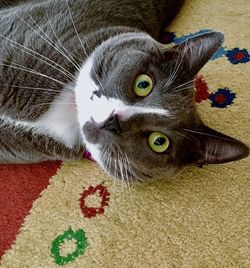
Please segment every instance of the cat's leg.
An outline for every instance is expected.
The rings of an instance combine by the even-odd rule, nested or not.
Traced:
[[[40,134],[32,129],[9,124],[7,124],[2,120],[0,120],[0,164],[9,163],[32,163],[50,160],[78,159],[82,157],[83,149],[82,145],[77,145],[73,148],[67,148],[62,144],[56,141],[49,137]]]

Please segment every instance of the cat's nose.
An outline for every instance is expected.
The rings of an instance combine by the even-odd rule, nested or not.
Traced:
[[[105,121],[102,127],[102,128],[106,128],[104,129],[109,130],[118,134],[120,134],[122,131],[121,126],[119,120],[119,118],[117,114],[112,113]]]

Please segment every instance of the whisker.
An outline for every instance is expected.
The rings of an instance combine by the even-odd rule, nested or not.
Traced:
[[[172,83],[172,76],[174,69],[173,71],[173,66],[171,63],[170,68],[170,77],[169,75],[168,79],[164,85],[164,87],[167,91],[168,89]],[[176,64],[175,65],[176,67]]]
[[[86,56],[89,57],[89,56],[84,45],[83,44],[81,39],[80,38],[78,31],[77,31],[75,23],[73,18],[72,13],[69,6],[68,1],[69,0],[65,0],[67,7],[72,23],[73,27],[78,39],[81,46]],[[94,69],[93,70],[95,77],[99,83],[103,90],[104,90],[104,88],[100,80],[99,79],[97,74]]]
[[[176,70],[174,71],[173,80],[174,81],[177,76],[178,72],[183,61],[185,56],[186,51],[184,48],[183,53],[181,53],[182,57],[181,57],[178,65],[177,66]]]
[[[185,56],[186,51],[185,47],[183,51],[183,52],[179,54],[176,62],[175,67],[172,74],[171,75],[169,80],[169,84],[168,82],[166,86],[165,84],[166,90],[172,85],[176,78],[181,65]]]
[[[116,197],[116,193],[117,189],[116,188],[116,184],[118,179],[117,174],[118,174],[117,169],[117,163],[118,159],[112,159],[111,156],[111,147],[106,145],[105,145],[102,151],[103,151],[102,156],[101,155],[103,165],[105,170],[109,173],[110,173],[111,165],[114,164],[113,169],[114,167],[114,175],[112,175],[113,181],[114,179],[113,189],[114,197]],[[114,198],[113,199],[116,203],[116,199]]]
[[[184,83],[170,90],[180,89],[178,88],[180,88],[189,84],[190,84],[190,85],[198,79],[197,77]]]
[[[118,150],[117,151],[118,158],[117,167],[119,168],[119,172],[122,179],[121,182],[122,180],[123,186],[123,199],[125,199],[127,186],[126,183],[126,181],[124,179],[121,166],[120,154]]]
[[[106,151],[109,152],[108,157],[107,169],[110,170],[111,169],[112,161],[110,150],[108,148],[104,151],[108,150]],[[114,193],[116,194],[117,189],[116,188],[117,184],[116,186],[117,182],[117,179],[115,175],[113,179],[114,179]],[[106,147],[108,147],[107,145]]]
[[[118,166],[117,162],[118,160],[117,159],[113,159],[114,163],[114,176],[118,181]],[[122,187],[123,199],[124,197],[124,186],[123,181],[121,181],[122,183]]]
[[[197,131],[189,129],[183,128],[184,131],[186,131],[197,134],[206,136],[211,137],[212,137],[228,141],[233,141],[229,138],[223,137],[207,133],[201,132],[202,131]]]
[[[125,178],[127,182],[129,193],[130,202],[132,205],[132,197],[131,186],[131,182],[130,177],[128,171],[128,164],[125,150],[123,153],[123,162],[125,173]]]
[[[72,94],[68,92],[62,92],[64,91],[48,88],[32,87],[25,86],[21,86],[8,84],[9,87],[14,88],[12,87],[16,88],[27,89],[34,90],[38,90],[51,92],[58,93],[64,93],[65,95],[72,96]]]
[[[81,61],[78,57],[66,49],[64,45],[61,42],[59,38],[54,30],[54,28],[52,26],[50,19],[48,15],[48,13],[46,10],[46,14],[48,21],[48,22],[53,33],[57,40],[57,41],[61,46],[67,54],[68,54],[72,61],[70,62],[78,69],[76,70],[80,70],[80,66],[74,58],[75,56],[79,61],[79,62]]]
[[[117,174],[115,171],[115,176],[112,177],[114,178],[112,178],[114,182],[114,188],[113,186],[114,192],[114,196],[116,196],[117,190],[117,182],[118,184],[119,185],[117,177],[116,173]],[[108,148],[107,150],[109,153],[108,167],[110,170],[112,163],[112,161],[111,152]],[[114,200],[117,202],[117,199]],[[108,147],[107,145],[106,147]]]
[[[172,69],[172,65],[171,68],[171,74],[166,84],[165,85],[166,89],[167,89],[171,86],[174,81],[174,78],[177,67],[180,60],[181,55],[179,52],[178,57],[175,64],[173,71]]]
[[[197,139],[193,136],[192,136],[188,133],[184,133],[180,131],[176,130],[175,130],[178,134],[185,138],[189,139],[191,141],[197,141]]]
[[[0,37],[10,42],[10,44],[14,47],[35,58],[42,62],[43,62],[49,66],[50,66],[56,70],[60,71],[63,74],[71,80],[73,81],[76,77],[71,74],[71,73],[55,62],[47,57],[39,53],[12,40],[0,34]],[[61,69],[55,67],[54,65],[55,65],[61,68]],[[62,70],[64,69],[67,73],[66,73]]]
[[[61,50],[57,48],[54,44],[50,42],[45,38],[38,32],[37,32],[35,28],[33,27],[22,18],[21,16],[16,13],[18,12],[15,12],[15,15],[21,19],[23,23],[24,23],[31,29],[39,36],[48,44],[57,51],[64,57],[71,62],[67,56],[60,51]],[[27,12],[26,13],[30,16]],[[39,25],[38,27],[40,27]]]
[[[138,179],[138,177],[134,170],[133,171],[132,166],[130,162],[127,154],[126,153],[125,151],[125,157],[128,164],[128,168],[131,176],[132,176],[133,180],[136,180],[134,181],[139,182]]]
[[[172,90],[174,91],[171,90],[172,93],[180,92],[184,90],[191,89],[192,88],[191,85],[186,87],[180,88],[177,90]]]
[[[123,174],[123,176],[127,186],[128,192],[130,203],[132,206],[132,200],[131,187],[129,178],[128,173],[127,167],[126,164],[125,151],[124,151],[121,156],[121,163]]]
[[[62,102],[58,101],[57,100],[56,105],[65,105],[63,106],[68,105],[75,105],[76,103]],[[34,105],[32,106],[35,107],[39,107],[44,106],[51,105],[52,102],[47,102],[49,103],[42,103]]]
[[[37,75],[48,79],[56,82],[64,86],[68,86],[67,84],[63,83],[63,82],[51,77],[44,74],[36,71],[36,70],[28,68],[24,66],[19,65],[14,63],[11,64],[13,65],[5,64],[0,64],[0,66],[7,67],[23,71],[34,74],[35,75]]]
[[[72,23],[73,27],[78,39],[81,46],[86,56],[88,56],[88,55],[84,46],[83,45],[82,40],[81,40],[78,32],[75,25],[73,18],[68,2],[68,0],[65,0],[67,7]]]

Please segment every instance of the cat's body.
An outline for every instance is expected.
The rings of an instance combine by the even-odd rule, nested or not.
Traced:
[[[174,8],[178,8],[179,5],[167,4],[171,1],[160,1],[155,5],[153,0],[146,1],[86,1],[78,0],[68,1],[69,8],[66,1],[54,0],[50,1],[17,1],[25,3],[12,8],[4,4],[6,9],[0,10],[0,64],[14,63],[24,66],[52,77],[54,71],[57,80],[61,80],[65,83],[69,83],[69,77],[64,77],[65,69],[74,74],[77,70],[66,50],[70,51],[80,66],[88,57],[82,47],[84,46],[88,55],[103,41],[116,34],[129,31],[139,31],[135,29],[115,26],[136,26],[157,37],[165,19],[170,18],[175,14]],[[79,138],[79,127],[76,121],[76,110],[72,117],[64,118],[66,114],[71,112],[61,105],[57,105],[61,118],[56,118],[58,124],[64,124],[63,129],[54,125],[57,123],[38,119],[47,111],[59,93],[55,92],[28,88],[41,88],[56,89],[61,91],[65,90],[62,85],[50,79],[17,69],[5,66],[0,66],[0,114],[2,119],[0,131],[0,162],[35,162],[50,159],[63,159],[81,157],[84,150],[84,145]],[[44,62],[49,58],[49,65],[54,61],[63,68],[57,71]],[[141,11],[147,11],[146,19],[139,15]],[[61,132],[54,139],[54,132]],[[67,135],[73,136],[67,143]],[[64,141],[60,142],[61,136],[65,137]],[[68,59],[63,58],[62,52],[66,55]],[[72,103],[72,99],[63,101]],[[53,41],[56,48],[51,47]],[[65,114],[61,114],[62,110],[65,110]],[[20,47],[24,45],[27,49]],[[26,127],[23,121],[27,122]],[[126,14],[130,14],[129,18]]]
[[[175,15],[182,1],[130,0],[117,1],[113,0],[47,0],[45,1],[20,1],[19,5],[7,6],[0,2],[0,61],[0,163],[25,163],[56,159],[68,159],[81,158],[86,147],[103,168],[113,175],[119,177],[126,176],[135,177],[152,176],[149,170],[168,171],[174,173],[187,164],[221,163],[245,157],[249,152],[248,148],[238,141],[208,130],[210,136],[219,136],[223,140],[228,139],[235,152],[229,151],[225,146],[223,156],[211,148],[205,142],[199,140],[202,134],[190,138],[191,132],[178,135],[178,131],[186,128],[201,132],[206,130],[197,114],[193,100],[193,88],[189,82],[220,45],[223,39],[220,34],[211,34],[169,51],[157,41],[160,31]],[[138,149],[148,145],[145,137],[150,130],[166,133],[172,143],[171,151],[165,155],[152,153],[150,149],[140,153]],[[126,93],[133,85],[136,76],[145,73],[154,76],[153,81],[158,92],[153,92],[145,98],[139,98],[132,92]],[[190,87],[177,93],[166,92],[168,78],[173,78],[169,86],[175,89],[186,83]],[[183,51],[191,58],[185,63]],[[173,71],[180,72],[179,77],[173,76]],[[194,50],[197,45],[196,55],[189,54]],[[208,148],[213,156],[209,157]],[[206,45],[201,44],[205,39]],[[139,147],[133,146],[137,142]]]

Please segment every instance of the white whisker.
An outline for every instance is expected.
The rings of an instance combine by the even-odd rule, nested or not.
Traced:
[[[5,40],[9,41],[12,46],[35,58],[44,63],[59,71],[66,76],[71,80],[74,80],[75,78],[69,71],[62,67],[58,64],[52,60],[45,56],[39,53],[12,40],[2,35],[0,35],[0,37],[5,39]],[[54,65],[55,65],[61,68],[61,69],[55,67]],[[66,73],[62,70],[64,69],[67,73]]]
[[[125,173],[125,177],[124,175],[126,182],[127,180],[127,184],[129,192],[129,196],[131,205],[132,205],[132,200],[131,187],[130,183],[131,183],[129,178],[128,169],[128,165],[125,163],[127,163],[126,154],[124,150],[123,155],[123,162]]]
[[[181,88],[189,84],[190,84],[190,87],[193,83],[193,82],[197,80],[197,77],[184,83],[170,90],[173,90]]]
[[[76,60],[73,58],[76,57],[74,54],[67,50],[63,44],[61,42],[59,38],[55,32],[52,26],[50,19],[48,15],[48,12],[46,12],[46,17],[47,15],[48,22],[53,33],[57,40],[57,41],[61,46],[64,50],[69,56],[71,58],[70,62],[78,69],[76,70],[80,70],[80,67]],[[81,60],[77,57],[79,61]]]
[[[86,56],[89,57],[89,56],[86,50],[84,44],[83,46],[82,40],[81,40],[78,32],[76,28],[75,23],[73,18],[72,13],[69,6],[68,1],[69,0],[65,0],[67,5],[68,10],[72,23],[74,29],[80,44]],[[97,74],[93,68],[94,75],[97,80],[99,83],[102,89],[104,90],[104,88],[100,80],[99,79]]]
[[[63,102],[58,101],[57,100],[56,105],[65,105],[63,106],[68,105],[75,105],[75,103]],[[33,107],[46,106],[51,105],[51,102],[47,102],[49,103],[42,103],[35,105],[33,105]]]
[[[67,86],[67,84],[63,83],[63,82],[51,77],[44,74],[36,71],[36,70],[31,69],[24,66],[19,65],[14,63],[11,64],[13,65],[5,64],[0,64],[0,66],[7,67],[23,71],[34,74],[35,75],[37,75],[48,79],[56,82],[64,86]]]
[[[31,87],[25,86],[21,86],[8,84],[9,87],[14,88],[12,87],[17,88],[24,89],[37,90],[46,91],[54,93],[58,93],[63,94],[70,96],[72,96],[72,94],[68,92],[63,92],[60,90],[53,89],[49,88]]]
[[[206,136],[212,137],[224,140],[231,141],[231,139],[229,138],[224,137],[211,134],[202,132],[189,129],[183,128],[183,130],[193,133]]]
[[[175,66],[175,67],[172,74],[171,75],[167,84],[166,86],[165,84],[166,90],[172,85],[176,78],[181,65],[185,56],[186,50],[185,48],[182,53],[179,53]]]
[[[66,54],[61,53],[60,49],[59,49],[52,43],[45,38],[38,32],[37,33],[36,29],[33,28],[35,27],[33,27],[28,23],[19,15],[18,16],[17,12],[15,12],[15,15],[21,19],[23,23],[24,23],[31,29],[39,36],[48,44],[57,51],[64,57],[70,61],[68,62],[71,62],[67,56],[64,55]],[[29,15],[27,12],[26,13]]]

